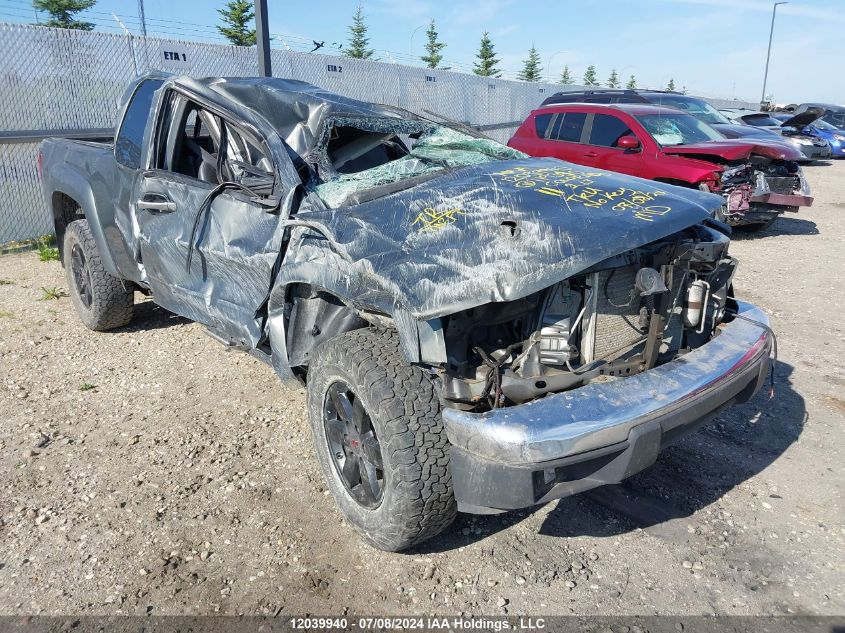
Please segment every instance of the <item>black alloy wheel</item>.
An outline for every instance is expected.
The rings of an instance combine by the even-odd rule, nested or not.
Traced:
[[[76,289],[80,300],[86,308],[90,308],[93,302],[92,284],[90,271],[86,257],[80,244],[73,244],[71,255],[71,266],[72,274]]]
[[[377,508],[382,501],[384,488],[384,467],[381,449],[373,424],[361,401],[344,381],[335,381],[328,388],[323,408],[323,422],[329,450],[334,467],[345,487],[358,504],[369,509]]]

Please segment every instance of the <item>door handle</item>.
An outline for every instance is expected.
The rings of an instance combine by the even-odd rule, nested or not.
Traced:
[[[590,152],[583,153],[585,157],[593,158],[598,157],[598,154],[595,152],[590,151]]]
[[[145,196],[137,202],[137,207],[154,213],[168,213],[176,211],[176,204],[163,196]]]

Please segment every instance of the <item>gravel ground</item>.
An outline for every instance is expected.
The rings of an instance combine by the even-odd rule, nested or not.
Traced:
[[[665,451],[655,466],[626,482],[528,511],[495,517],[461,515],[449,533],[407,554],[385,554],[363,545],[340,517],[325,488],[312,454],[302,392],[282,389],[271,370],[245,354],[228,352],[204,334],[202,328],[144,302],[131,327],[100,335],[83,329],[68,298],[42,299],[43,289],[68,287],[58,262],[40,263],[34,253],[0,257],[0,614],[434,614],[843,614],[843,418],[845,414],[845,294],[840,280],[845,279],[845,162],[807,168],[818,204],[781,220],[765,233],[737,237],[732,248],[740,260],[738,294],[766,308],[780,337],[776,398],[768,402],[764,393]]]

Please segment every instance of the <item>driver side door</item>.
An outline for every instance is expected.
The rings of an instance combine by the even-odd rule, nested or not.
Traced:
[[[236,344],[256,347],[261,339],[263,327],[262,310],[277,268],[283,233],[279,211],[273,203],[277,181],[266,144],[235,124],[175,91],[169,97],[159,130],[153,168],[141,174],[137,181],[133,198],[139,237],[139,256],[155,302],[173,312],[206,325],[221,337]]]
[[[642,146],[635,150],[627,150],[618,146],[619,139],[626,136],[636,136],[625,121],[614,114],[594,113],[589,124],[589,130],[584,147],[584,153],[591,158],[591,165],[603,169],[635,176],[642,176],[643,153]]]

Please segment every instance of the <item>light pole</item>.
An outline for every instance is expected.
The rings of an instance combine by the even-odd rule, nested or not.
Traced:
[[[144,4],[144,0],[138,0],[138,11],[139,15],[141,32],[142,36],[146,37],[147,35],[145,15]]]
[[[413,43],[414,37],[417,31],[422,28],[426,27],[428,25],[423,24],[418,26],[414,29],[410,38],[410,52],[412,59],[414,56]]]
[[[548,57],[547,64],[547,82],[551,84],[551,63],[555,56],[562,53],[568,53],[571,51],[565,50],[561,50],[553,53]]]
[[[766,88],[770,57],[772,44],[773,32],[777,8],[780,5],[789,3],[785,1],[781,1],[777,2],[774,2],[773,7],[772,17],[768,47],[764,76],[763,89],[760,103],[762,107],[766,100]]]

